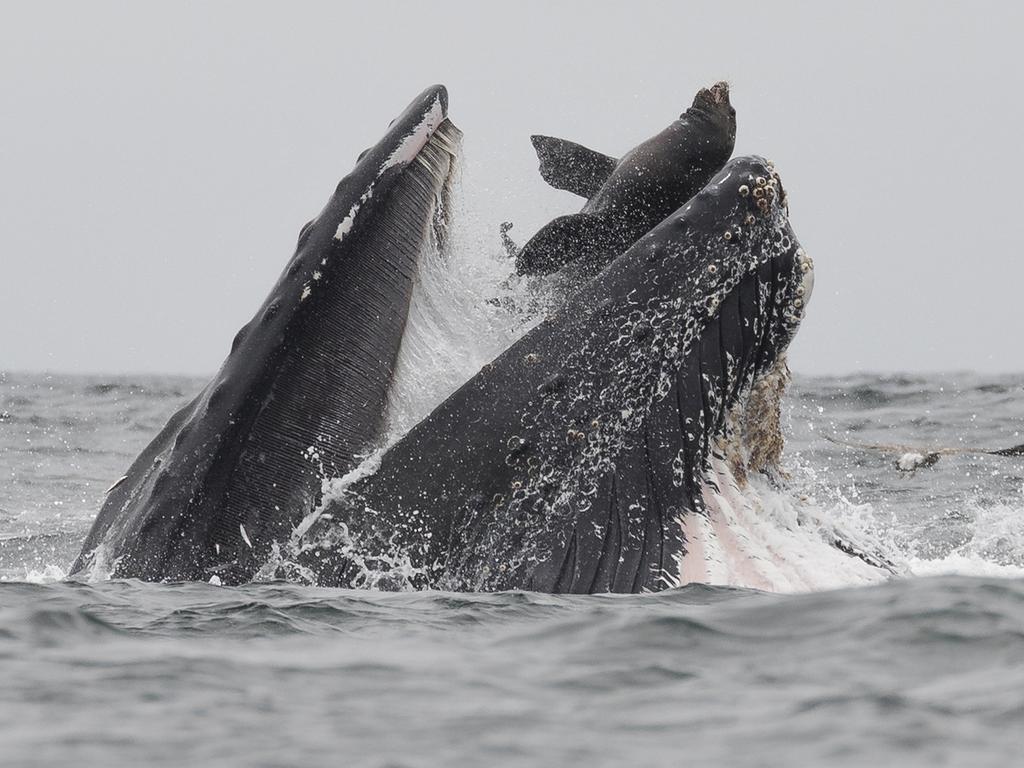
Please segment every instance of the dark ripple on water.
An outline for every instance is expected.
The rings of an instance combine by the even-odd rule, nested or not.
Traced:
[[[792,597],[701,586],[646,596],[388,594],[314,589],[274,583],[227,590],[200,584],[0,584],[0,658],[4,659],[6,720],[20,724],[6,739],[6,757],[19,765],[111,758],[117,764],[295,765],[326,760],[367,765],[678,765],[682,761],[712,760],[729,765],[924,764],[1011,765],[1019,753],[1019,718],[1024,709],[1024,582],[957,577],[899,582],[871,588]]]

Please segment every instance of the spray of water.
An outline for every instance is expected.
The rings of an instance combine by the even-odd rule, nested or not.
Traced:
[[[481,213],[468,207],[460,176],[456,178],[448,204],[454,208],[450,213],[450,228],[444,246],[432,242],[423,253],[388,403],[387,444],[393,443],[486,364],[534,326],[542,316],[525,308],[531,305],[526,284],[515,277],[512,263],[500,246],[497,222],[485,221]]]

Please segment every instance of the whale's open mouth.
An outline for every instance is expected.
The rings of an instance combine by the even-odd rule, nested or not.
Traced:
[[[729,163],[702,191],[586,285],[563,307],[478,374],[382,456],[376,470],[349,486],[305,534],[300,558],[321,584],[374,585],[399,562],[404,586],[465,590],[522,588],[559,592],[637,592],[681,582],[689,553],[696,553],[699,542],[688,540],[688,519],[709,514],[704,495],[716,455],[730,441],[741,448],[735,457],[745,472],[771,473],[781,448],[777,409],[785,351],[803,316],[811,266],[789,225],[784,191],[772,165],[759,158],[740,158]]]

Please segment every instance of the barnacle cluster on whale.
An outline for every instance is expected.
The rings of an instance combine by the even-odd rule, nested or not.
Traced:
[[[443,246],[460,134],[449,119],[446,89],[434,85],[418,97],[339,185],[322,213],[302,229],[296,254],[255,319],[237,336],[231,354],[208,388],[173,418],[112,491],[84,545],[74,569],[154,580],[210,580],[233,585],[256,578],[285,577],[327,586],[469,590],[528,589],[556,592],[640,592],[714,576],[713,558],[726,551],[693,521],[726,514],[724,481],[741,490],[753,473],[783,480],[780,401],[788,379],[786,351],[803,318],[813,285],[813,266],[790,227],[786,192],[774,165],[758,156],[729,159],[735,137],[735,114],[724,82],[702,90],[677,123],[617,160],[564,140],[534,137],[545,181],[589,197],[583,213],[544,229],[518,253],[517,270],[537,274],[576,270],[572,290],[540,323],[472,377],[395,443],[381,448],[383,415],[424,245]],[[326,479],[345,476],[343,487],[325,495]]]

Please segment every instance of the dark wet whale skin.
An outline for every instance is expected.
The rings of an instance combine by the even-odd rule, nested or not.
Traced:
[[[71,571],[78,572],[89,566],[101,542],[107,564],[117,562],[112,575],[153,580],[206,580],[215,574],[226,583],[246,580],[265,558],[271,541],[288,536],[294,523],[318,501],[323,473],[344,473],[379,435],[388,388],[406,320],[418,253],[431,231],[436,180],[411,185],[406,178],[422,171],[407,157],[409,136],[426,125],[428,136],[447,112],[447,93],[442,85],[426,89],[391,125],[383,140],[361,155],[353,171],[343,179],[319,215],[302,228],[294,256],[254,318],[239,331],[221,369],[196,399],[175,414],[108,496]]]
[[[759,376],[771,369],[794,333],[802,314],[796,295],[802,275],[798,244],[788,221],[781,184],[770,165],[758,158],[740,158],[729,163],[696,197],[642,239],[550,317],[462,387],[385,454],[376,473],[353,484],[341,498],[333,501],[300,542],[300,562],[322,585],[431,587],[452,590],[496,590],[518,588],[554,592],[635,592],[666,587],[687,549],[679,522],[685,514],[701,514],[700,487],[714,437],[725,431],[726,415]],[[750,191],[766,183],[778,191],[770,196]],[[406,574],[394,584],[397,563]]]

